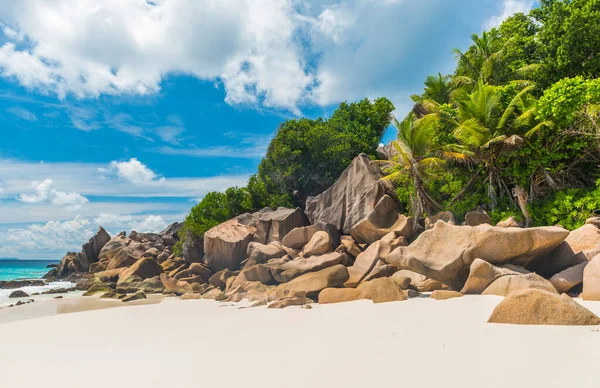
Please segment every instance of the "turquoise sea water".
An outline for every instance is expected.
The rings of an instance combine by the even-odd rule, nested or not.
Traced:
[[[35,279],[40,278],[50,270],[46,268],[48,264],[57,264],[60,262],[56,260],[0,260],[0,281],[19,279],[25,278],[26,279]]]

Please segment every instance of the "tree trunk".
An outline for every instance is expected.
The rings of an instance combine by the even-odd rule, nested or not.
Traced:
[[[532,224],[532,220],[527,208],[527,203],[528,197],[526,193],[521,186],[517,185],[513,190],[513,195],[516,199],[519,206],[525,218],[525,226],[528,227]]]

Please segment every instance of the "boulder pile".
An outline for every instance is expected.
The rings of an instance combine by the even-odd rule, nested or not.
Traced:
[[[499,295],[507,298],[494,313],[489,322],[531,323],[536,320],[518,309],[529,305],[540,323],[580,324],[597,322],[565,294],[577,295],[583,291],[583,298],[600,301],[600,223],[590,222],[572,233],[558,226],[523,228],[514,219],[491,226],[491,219],[481,208],[470,212],[464,225],[457,225],[453,213],[444,212],[424,220],[415,220],[403,214],[390,184],[383,178],[380,169],[365,155],[359,155],[333,186],[318,196],[307,198],[305,209],[266,209],[242,215],[214,227],[206,232],[202,238],[192,238],[185,242],[181,257],[173,253],[182,224],[174,224],[161,233],[121,233],[111,238],[102,227],[78,253],[68,253],[57,268],[50,269],[47,278],[76,278],[80,280],[76,288],[126,300],[140,299],[151,293],[177,294],[184,299],[210,299],[233,302],[247,300],[257,306],[264,305],[275,308],[313,303],[336,303],[365,299],[377,303],[407,300],[424,292],[434,292],[433,299],[444,300],[470,294]],[[564,318],[571,313],[575,314],[571,320]]]

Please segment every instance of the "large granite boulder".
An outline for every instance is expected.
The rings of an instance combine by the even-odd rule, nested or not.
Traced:
[[[576,286],[583,282],[584,275],[584,271],[589,262],[586,261],[566,269],[552,276],[549,280],[559,293],[563,293],[567,292]]]
[[[454,225],[456,224],[455,215],[450,211],[442,211],[434,215],[427,217],[424,222],[426,230],[432,229],[438,221],[442,221]]]
[[[339,303],[360,300],[371,300],[375,303],[381,303],[397,301],[403,301],[408,299],[406,295],[401,291],[396,282],[389,278],[381,278],[361,283],[357,288],[327,288],[320,292],[318,296],[318,304],[324,304]]]
[[[583,291],[581,296],[585,300],[600,301],[600,254],[591,259],[585,268],[583,274]]]
[[[109,270],[118,268],[122,268],[129,267],[138,261],[142,256],[145,252],[145,248],[142,244],[133,242],[127,246],[125,246],[118,250],[111,260],[108,263],[106,269]]]
[[[182,255],[185,261],[190,264],[194,263],[201,262],[204,256],[204,241],[203,237],[196,236],[192,233],[185,233],[186,235],[182,245]]]
[[[377,203],[373,209],[366,218],[358,223],[351,229],[350,234],[357,243],[362,244],[371,244],[379,240],[384,236],[391,232],[395,232],[398,236],[404,236],[407,240],[413,236],[415,229],[413,218],[400,214],[397,202],[388,195],[384,195]]]
[[[275,294],[279,297],[284,297],[286,293],[294,291],[304,291],[308,297],[312,297],[318,295],[319,292],[326,288],[341,287],[348,278],[348,271],[344,265],[339,264],[316,272],[310,272],[298,277],[287,283],[281,284],[275,289]]]
[[[252,265],[265,263],[272,259],[282,258],[287,254],[279,242],[273,242],[269,244],[264,244],[257,242],[252,242],[248,244],[247,252],[248,262]]]
[[[456,291],[450,290],[436,290],[431,293],[430,298],[436,300],[445,300],[463,297],[464,296],[463,294]]]
[[[507,296],[513,292],[528,289],[538,289],[553,293],[557,293],[556,289],[549,281],[534,273],[527,274],[504,276],[500,277],[492,283],[483,291],[482,295],[490,295]]]
[[[565,294],[559,294],[537,289],[526,289],[512,293],[497,305],[488,321],[491,323],[499,323],[529,325],[600,325],[600,318]]]
[[[410,245],[406,247],[400,247],[391,252],[384,261],[401,269],[407,269],[451,285],[453,289],[461,289],[466,280],[470,266],[475,259],[479,258],[493,264],[504,264],[509,263],[525,267],[531,260],[550,251],[561,243],[570,233],[561,227],[548,227],[521,229],[515,228],[499,228],[484,224],[475,227],[450,225],[443,222],[438,222],[433,229],[424,232]]]
[[[484,224],[491,224],[491,217],[482,209],[476,209],[478,210],[471,211],[465,214],[465,224],[468,226],[476,226]]]
[[[185,223],[182,222],[175,222],[167,227],[167,228],[160,232],[160,235],[165,245],[170,246],[175,245],[179,239],[179,233],[182,229]]]
[[[121,232],[106,243],[101,250],[98,256],[98,260],[105,260],[109,261],[113,259],[116,254],[124,247],[130,245],[133,241],[127,237],[125,232]]]
[[[514,266],[502,267],[495,266],[481,259],[475,259],[470,267],[469,275],[465,284],[461,291],[462,294],[481,294],[491,284],[499,278],[503,276],[517,275],[529,273],[529,271],[522,269],[524,268]]]
[[[195,293],[193,286],[186,282],[178,280],[172,277],[165,273],[160,273],[160,279],[165,290],[165,291],[180,295],[188,293]]]
[[[395,198],[394,189],[390,182],[380,179],[384,176],[378,166],[365,154],[359,154],[340,176],[334,185],[316,197],[309,197],[306,202],[306,213],[311,223],[324,222],[333,225],[344,234],[350,234],[351,229],[368,216],[379,201],[386,193]]]
[[[399,237],[395,232],[391,232],[378,241],[372,244],[363,252],[357,256],[352,266],[348,267],[349,278],[345,285],[347,287],[357,287],[374,269],[379,261],[385,260],[385,259],[392,251],[398,247],[406,245],[406,239],[401,236]]]
[[[310,241],[306,244],[302,250],[302,256],[307,258],[311,256],[318,255],[322,255],[333,250],[334,249],[331,237],[328,232],[322,231],[318,231],[311,237]]]
[[[411,279],[410,280],[409,286],[415,289],[420,292],[429,292],[437,290],[443,290],[449,288],[446,284],[434,279],[428,278],[425,276],[409,270],[399,270],[391,276],[392,280],[396,281],[397,284],[401,285],[405,285],[405,278]]]
[[[237,219],[233,219],[216,226],[207,231],[204,236],[204,261],[213,272],[217,272],[226,268],[233,270],[239,269],[242,261],[246,259],[247,250],[248,246],[253,239],[255,228],[251,226],[242,224]]]
[[[281,242],[282,240],[289,232],[298,227],[303,227],[308,225],[308,220],[303,211],[299,208],[294,209],[282,208],[278,208],[277,210],[264,213],[256,222],[256,230],[254,240],[255,241],[265,244],[275,241]]]
[[[360,291],[356,288],[326,288],[319,293],[318,298],[318,304],[327,304],[340,303],[354,301],[363,299],[367,299],[365,295]]]
[[[99,255],[102,249],[111,239],[110,235],[100,226],[95,235],[89,239],[88,243],[82,245],[82,250],[86,257],[89,264],[93,263],[98,261]]]
[[[285,235],[281,241],[284,246],[294,249],[301,249],[310,241],[314,234],[320,231],[323,231],[328,233],[333,244],[337,246],[340,241],[340,237],[338,229],[333,225],[322,222],[317,222],[316,224],[295,228]]]
[[[121,272],[117,284],[118,285],[129,280],[132,276],[137,276],[143,280],[146,279],[155,277],[160,275],[163,271],[162,267],[154,260],[149,258],[142,258],[135,263],[130,267],[126,269]]]
[[[300,276],[310,272],[314,272],[343,263],[344,255],[337,252],[331,252],[326,254],[314,256],[307,258],[298,258],[279,265],[270,265],[271,271],[275,280],[281,283],[287,283]]]
[[[529,269],[547,277],[550,277],[561,271],[586,261],[590,258],[588,252],[600,253],[600,229],[596,226],[592,224],[587,224],[571,232],[561,244],[553,250],[547,254],[540,257],[532,262]]]

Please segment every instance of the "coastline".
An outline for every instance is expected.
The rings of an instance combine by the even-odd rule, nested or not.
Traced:
[[[308,310],[297,307],[275,310],[263,307],[238,309],[247,304],[221,303],[210,300],[182,300],[167,297],[160,303],[142,306],[127,305],[121,308],[48,316],[0,325],[2,384],[11,387],[28,387],[60,381],[62,387],[105,387],[110,378],[119,387],[131,386],[162,387],[166,386],[195,387],[202,385],[261,387],[281,386],[290,387],[395,387],[405,385],[463,387],[551,386],[595,387],[600,377],[600,370],[596,368],[600,355],[600,333],[597,328],[586,326],[523,326],[486,323],[500,296],[466,296],[444,301],[418,297],[407,301],[376,304],[366,300],[328,305],[315,304]],[[600,315],[600,302],[577,301]]]

